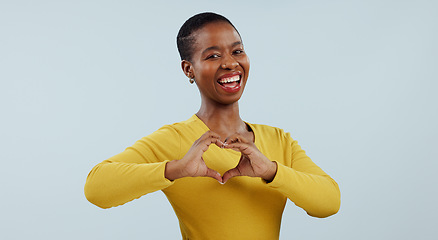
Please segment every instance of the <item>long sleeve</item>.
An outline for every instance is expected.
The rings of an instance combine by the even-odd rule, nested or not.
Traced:
[[[182,158],[196,140],[210,129],[194,114],[189,120],[165,126],[152,134],[141,139],[121,153],[102,162],[93,168],[88,176],[85,187],[85,193],[90,202],[102,208],[107,208],[120,205],[154,191],[162,190],[171,204],[179,220],[183,239],[278,239],[279,235],[282,215],[287,197],[313,217],[326,217],[338,212],[340,201],[340,193],[336,182],[314,163],[310,159],[296,142],[283,130],[265,125],[249,124],[254,133],[256,146],[267,158],[276,162],[278,167],[273,182],[267,183],[260,178],[242,177],[235,177],[223,185],[209,177],[188,177],[170,181],[164,177],[165,165],[169,161]],[[228,149],[221,149],[213,144],[202,156],[207,166],[219,172],[224,172],[234,167],[239,162],[240,154]],[[218,221],[218,219],[227,219],[230,221]]]
[[[337,183],[311,160],[301,148],[296,141],[292,140],[288,134],[286,134],[290,141],[290,152],[286,153],[291,155],[291,163],[281,163],[276,161],[277,165],[277,173],[273,181],[267,185],[277,190],[283,194],[298,206],[305,210],[310,215],[316,217],[327,217],[336,213],[337,213],[340,207],[340,191]]]
[[[171,126],[166,126],[136,142],[133,146],[129,147],[124,151],[98,164],[92,169],[87,178],[84,190],[86,198],[92,203],[102,208],[108,208],[120,205],[142,196],[148,193],[163,189],[174,183],[164,177],[166,162],[179,158],[180,146],[180,136]]]

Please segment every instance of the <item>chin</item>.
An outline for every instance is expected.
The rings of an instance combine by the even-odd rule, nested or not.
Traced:
[[[230,105],[236,103],[241,99],[242,93],[238,93],[240,94],[236,94],[233,96],[229,96],[225,98],[222,98],[220,102],[221,103],[225,105]]]

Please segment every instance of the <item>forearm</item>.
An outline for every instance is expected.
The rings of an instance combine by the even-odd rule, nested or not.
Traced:
[[[102,208],[108,208],[120,205],[142,196],[148,193],[163,189],[171,185],[173,183],[164,177],[164,171],[167,161],[156,163],[144,163],[140,164],[136,163],[129,163],[104,161],[93,168],[87,178],[84,191],[87,198],[90,202]]]
[[[278,190],[298,206],[302,208],[310,215],[316,217],[327,217],[337,213],[340,207],[340,193],[338,185],[329,175],[320,175],[302,172],[296,170],[278,163],[277,173],[273,181],[267,185]]]

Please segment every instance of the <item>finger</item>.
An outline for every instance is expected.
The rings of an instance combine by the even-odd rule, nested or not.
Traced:
[[[203,151],[204,149],[204,153],[212,143],[216,144],[219,147],[223,147],[224,145],[224,143],[219,139],[213,136],[210,137],[202,141],[202,143],[204,146]]]
[[[224,144],[220,138],[221,138],[220,135],[210,130],[206,132],[198,139],[198,142],[202,142],[209,145],[212,143],[214,143],[220,147]]]
[[[209,168],[207,168],[207,171],[205,176],[207,177],[211,177],[215,179],[219,182],[222,183],[223,180],[221,174],[216,171]]]
[[[213,137],[216,138],[220,139],[220,135],[215,132],[214,132],[210,130],[206,132],[208,133],[208,135]]]
[[[202,141],[209,138],[215,138],[220,139],[220,138],[219,134],[216,133],[210,130],[206,132],[198,139],[198,140]]]
[[[225,144],[224,148],[229,148],[236,151],[239,151],[244,154],[247,155],[251,154],[252,151],[251,150],[250,145],[249,145],[245,143],[231,143],[229,144]]]
[[[210,136],[216,141],[211,142],[214,143],[219,147],[223,147],[224,143],[221,139],[220,135],[212,131],[210,131],[211,136],[210,134]]]
[[[226,138],[224,142],[228,144],[231,143],[241,142],[244,143],[248,143],[248,140],[240,134],[238,133],[234,133],[236,134],[233,134]]]
[[[222,180],[224,184],[231,178],[237,176],[241,176],[241,172],[237,169],[239,168],[234,168],[232,169],[231,169],[224,173],[223,177],[222,175]]]

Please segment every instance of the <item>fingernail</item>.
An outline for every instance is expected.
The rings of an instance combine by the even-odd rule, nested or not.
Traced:
[[[219,181],[218,181],[222,186],[224,183]]]

